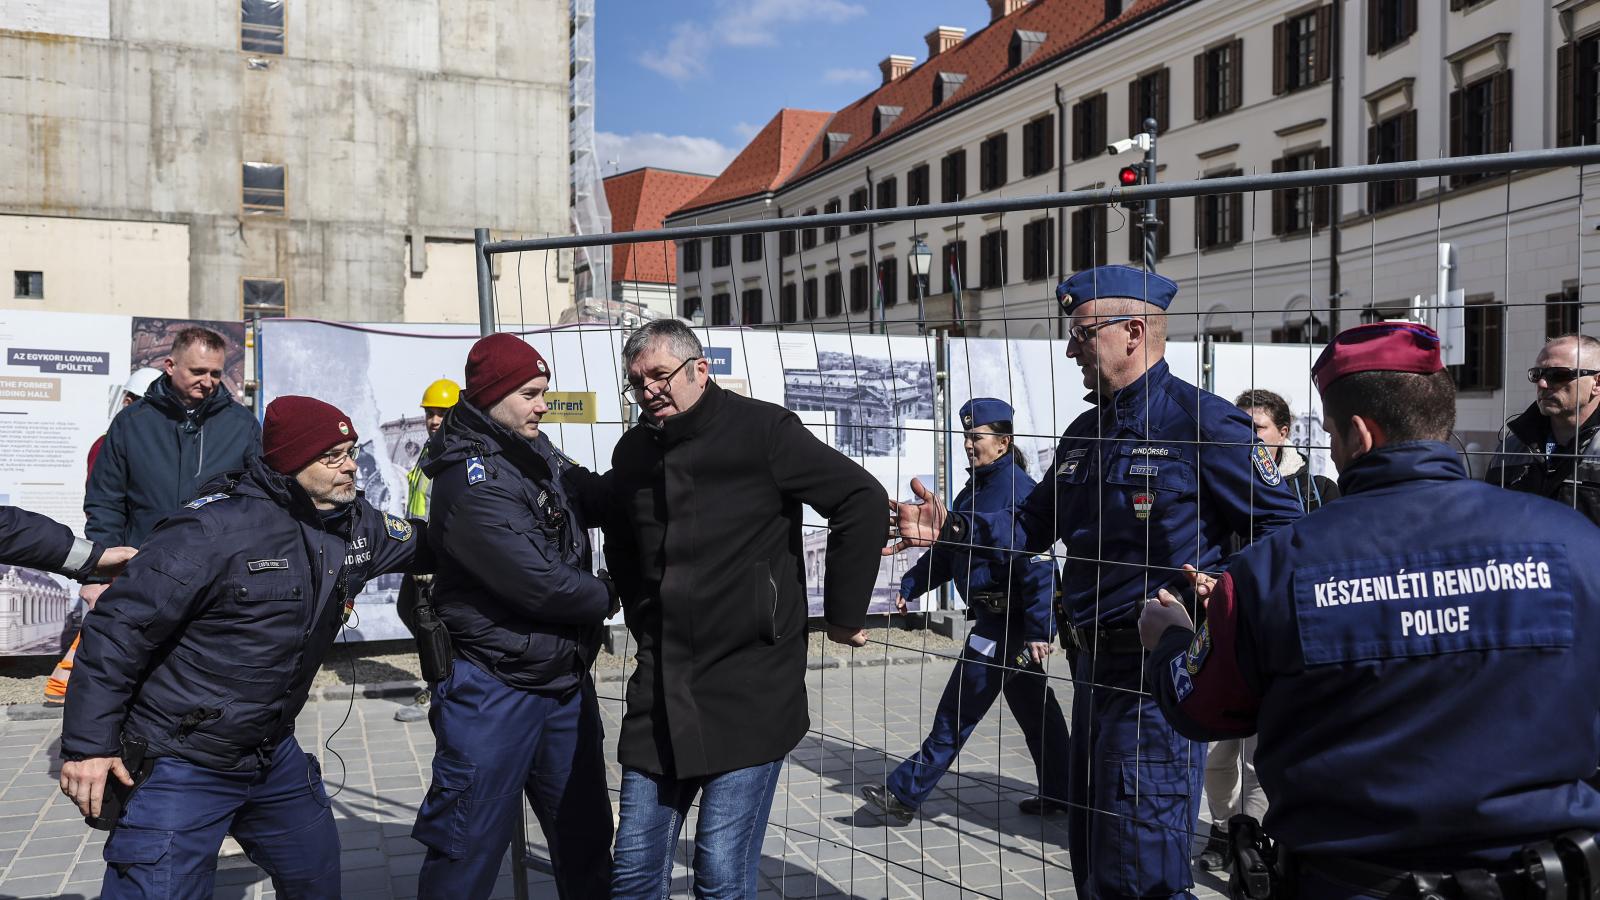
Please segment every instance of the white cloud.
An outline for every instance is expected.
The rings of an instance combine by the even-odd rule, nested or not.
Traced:
[[[626,135],[601,131],[596,134],[597,152],[607,174],[613,171],[611,161],[616,160],[615,171],[625,171],[646,166],[715,175],[720,174],[741,148],[727,146],[714,139],[687,135],[669,135],[656,132],[637,132]]]
[[[741,121],[732,126],[731,131],[743,141],[747,143],[755,137],[761,130],[765,126]]]
[[[710,39],[706,32],[688,22],[676,24],[665,48],[659,53],[645,53],[638,60],[641,65],[674,81],[684,82],[705,73],[705,57],[710,48]]]
[[[865,6],[840,0],[813,0],[806,4],[797,4],[790,0],[719,0],[714,21],[683,21],[674,25],[665,46],[658,52],[645,53],[637,59],[641,65],[674,81],[685,82],[705,74],[707,57],[714,43],[739,48],[777,45],[780,28],[788,25],[839,24],[866,14]]]
[[[876,74],[866,69],[838,68],[829,68],[822,74],[822,81],[829,83],[871,83]]]

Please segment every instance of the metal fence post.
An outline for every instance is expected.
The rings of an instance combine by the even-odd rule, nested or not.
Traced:
[[[496,322],[493,298],[492,273],[487,247],[489,240],[489,229],[477,227],[474,231],[474,241],[480,324],[480,335],[486,336],[496,331]]]

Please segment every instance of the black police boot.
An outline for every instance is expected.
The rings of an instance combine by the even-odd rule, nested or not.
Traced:
[[[1068,808],[1065,804],[1049,798],[1040,796],[1034,796],[1018,802],[1018,807],[1021,813],[1028,815],[1039,816],[1055,813],[1066,812]]]
[[[871,810],[884,818],[892,825],[901,826],[909,824],[913,819],[915,811],[903,803],[883,785],[871,784],[863,787],[861,793]]]
[[[1203,871],[1221,871],[1226,868],[1229,845],[1228,840],[1228,833],[1224,827],[1217,823],[1212,823],[1210,829],[1208,840],[1197,859],[1197,865]]]

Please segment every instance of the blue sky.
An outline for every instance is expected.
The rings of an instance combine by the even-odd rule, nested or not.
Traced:
[[[986,0],[596,0],[597,132],[604,174],[650,165],[716,174],[781,107],[836,110],[871,90],[881,79],[876,63],[891,53],[926,58],[924,35],[938,25],[967,27],[969,35],[989,22]]]

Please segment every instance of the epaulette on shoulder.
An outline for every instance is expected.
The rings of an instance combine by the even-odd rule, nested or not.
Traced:
[[[184,505],[186,509],[197,510],[213,502],[231,497],[230,493],[213,493],[195,499]]]

